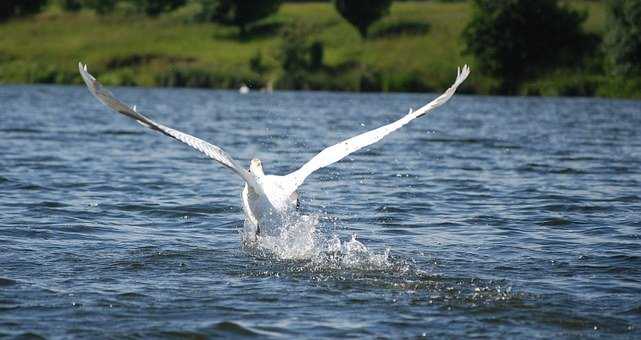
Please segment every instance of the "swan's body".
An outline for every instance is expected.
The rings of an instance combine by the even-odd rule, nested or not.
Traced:
[[[422,116],[448,101],[455,92],[458,86],[466,79],[470,72],[467,65],[459,69],[455,83],[445,92],[434,100],[417,110],[410,112],[395,122],[358,135],[323,150],[299,169],[285,176],[264,175],[261,160],[253,159],[250,164],[249,170],[244,169],[229,155],[217,146],[192,136],[157,123],[138,112],[135,106],[131,107],[117,99],[96,80],[87,70],[86,65],[79,64],[79,70],[91,93],[102,103],[120,113],[134,119],[142,125],[180,141],[196,149],[225,166],[242,178],[245,183],[241,196],[246,219],[246,225],[255,234],[275,235],[283,228],[285,220],[291,211],[298,207],[298,195],[297,190],[309,175],[319,169],[335,163],[348,155],[380,140],[390,133],[400,128],[414,119]]]
[[[250,185],[246,184],[242,192],[243,209],[245,213],[246,221],[246,226],[249,230],[250,234],[265,235],[274,235],[278,234],[281,228],[286,225],[285,220],[291,212],[297,209],[299,205],[297,191],[291,192],[287,191],[288,178],[285,176],[263,175],[258,177],[258,181],[266,194],[260,195]]]

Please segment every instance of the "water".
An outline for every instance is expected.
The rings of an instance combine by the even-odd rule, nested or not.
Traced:
[[[632,101],[458,96],[430,116],[418,120],[379,143],[311,176],[301,190],[303,212],[310,220],[301,224],[302,236],[257,248],[241,244],[243,218],[240,200],[241,181],[229,171],[180,144],[105,109],[82,87],[2,86],[0,96],[0,336],[84,337],[163,337],[256,335],[262,337],[515,337],[542,338],[609,335],[638,339],[641,333],[641,103]],[[160,122],[219,144],[246,165],[253,156],[261,159],[267,173],[283,174],[296,169],[323,147],[396,118],[434,97],[430,95],[389,94],[280,93],[243,95],[223,91],[122,88],[114,92]]]

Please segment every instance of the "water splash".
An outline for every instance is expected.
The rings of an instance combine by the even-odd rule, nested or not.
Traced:
[[[277,235],[255,235],[253,227],[246,225],[250,222],[245,221],[245,227],[241,234],[241,239],[246,249],[259,254],[276,257],[282,259],[304,259],[312,257],[317,251],[318,237],[316,230],[320,220],[318,215],[314,215],[292,214],[287,216]]]
[[[347,287],[354,288],[351,283],[358,282],[358,287],[368,290],[379,289],[396,292],[392,303],[408,304],[445,305],[449,308],[499,308],[506,305],[514,306],[531,297],[519,292],[514,292],[508,282],[444,274],[442,268],[436,272],[429,268],[421,268],[411,259],[390,255],[390,249],[379,251],[371,250],[353,234],[347,239],[342,238],[333,231],[340,228],[337,221],[320,214],[298,215],[289,216],[278,236],[256,236],[251,228],[245,228],[241,234],[244,249],[252,255],[267,261],[259,263],[255,272],[249,271],[246,275],[303,277],[313,281],[343,287],[340,282],[347,282]]]
[[[252,233],[252,228],[244,228],[241,234],[244,248],[253,254],[271,257],[282,260],[308,260],[314,267],[336,268],[385,269],[391,266],[390,258],[388,249],[381,253],[374,252],[357,239],[357,235],[353,234],[349,240],[341,240],[337,234],[332,233],[328,236],[322,232],[321,215],[317,214],[296,214],[288,217],[287,221],[277,236],[257,236]]]

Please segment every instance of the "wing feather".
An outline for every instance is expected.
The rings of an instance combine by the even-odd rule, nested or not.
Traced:
[[[142,125],[146,127],[157,131],[186,144],[199,151],[230,169],[256,190],[260,191],[261,189],[254,176],[241,166],[228,154],[219,147],[196,137],[190,135],[155,122],[137,111],[135,106],[131,107],[117,99],[110,91],[106,89],[87,71],[87,67],[80,62],[79,70],[85,83],[92,94],[101,102],[105,105],[118,112],[135,120]]]
[[[469,66],[465,65],[462,69],[458,68],[456,82],[441,95],[432,101],[415,111],[410,110],[408,114],[394,122],[376,129],[361,134],[324,149],[318,154],[296,171],[287,175],[287,182],[292,186],[289,190],[294,191],[301,185],[310,174],[319,169],[330,165],[342,159],[348,155],[372,144],[377,142],[392,132],[400,128],[413,120],[426,114],[447,102],[453,95],[458,87],[468,76],[470,72]]]

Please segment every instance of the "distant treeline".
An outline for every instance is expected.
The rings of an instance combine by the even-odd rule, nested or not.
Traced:
[[[504,94],[545,94],[545,86],[568,86],[558,94],[630,96],[641,96],[641,0],[608,0],[605,7],[607,11],[607,28],[604,34],[586,31],[584,26],[589,13],[574,9],[567,1],[551,0],[449,0],[439,2],[470,3],[472,9],[470,19],[463,26],[462,34],[453,38],[462,41],[462,56],[469,56],[488,81],[481,92]],[[93,11],[99,16],[112,16],[118,13],[138,13],[145,16],[158,17],[188,6],[193,7],[191,20],[196,23],[212,23],[238,28],[238,43],[250,42],[256,34],[278,35],[283,38],[278,52],[269,59],[260,49],[249,60],[249,70],[258,77],[251,81],[262,86],[274,86],[282,88],[324,88],[322,82],[332,83],[344,76],[358,73],[358,86],[347,86],[343,89],[372,90],[430,90],[419,75],[405,74],[403,80],[391,74],[364,65],[357,59],[331,65],[326,64],[326,41],[311,37],[319,28],[299,23],[287,24],[280,22],[264,25],[258,25],[278,13],[284,3],[331,3],[335,11],[358,32],[363,41],[388,37],[392,39],[428,34],[431,24],[427,21],[407,21],[379,26],[372,32],[375,23],[388,16],[394,0],[334,0],[330,1],[278,0],[12,0],[3,0],[0,4],[0,21],[33,15],[53,6],[66,12]],[[174,69],[175,73],[169,73],[155,78],[159,85],[176,85],[219,86],[218,82],[198,71]],[[564,76],[569,72],[575,72],[586,76],[568,78]],[[341,89],[342,85],[337,84],[329,89]],[[230,81],[228,86],[236,86],[236,81]],[[0,63],[2,63],[2,50],[0,46]],[[139,56],[144,63],[147,57]],[[122,67],[132,67],[126,63]]]

